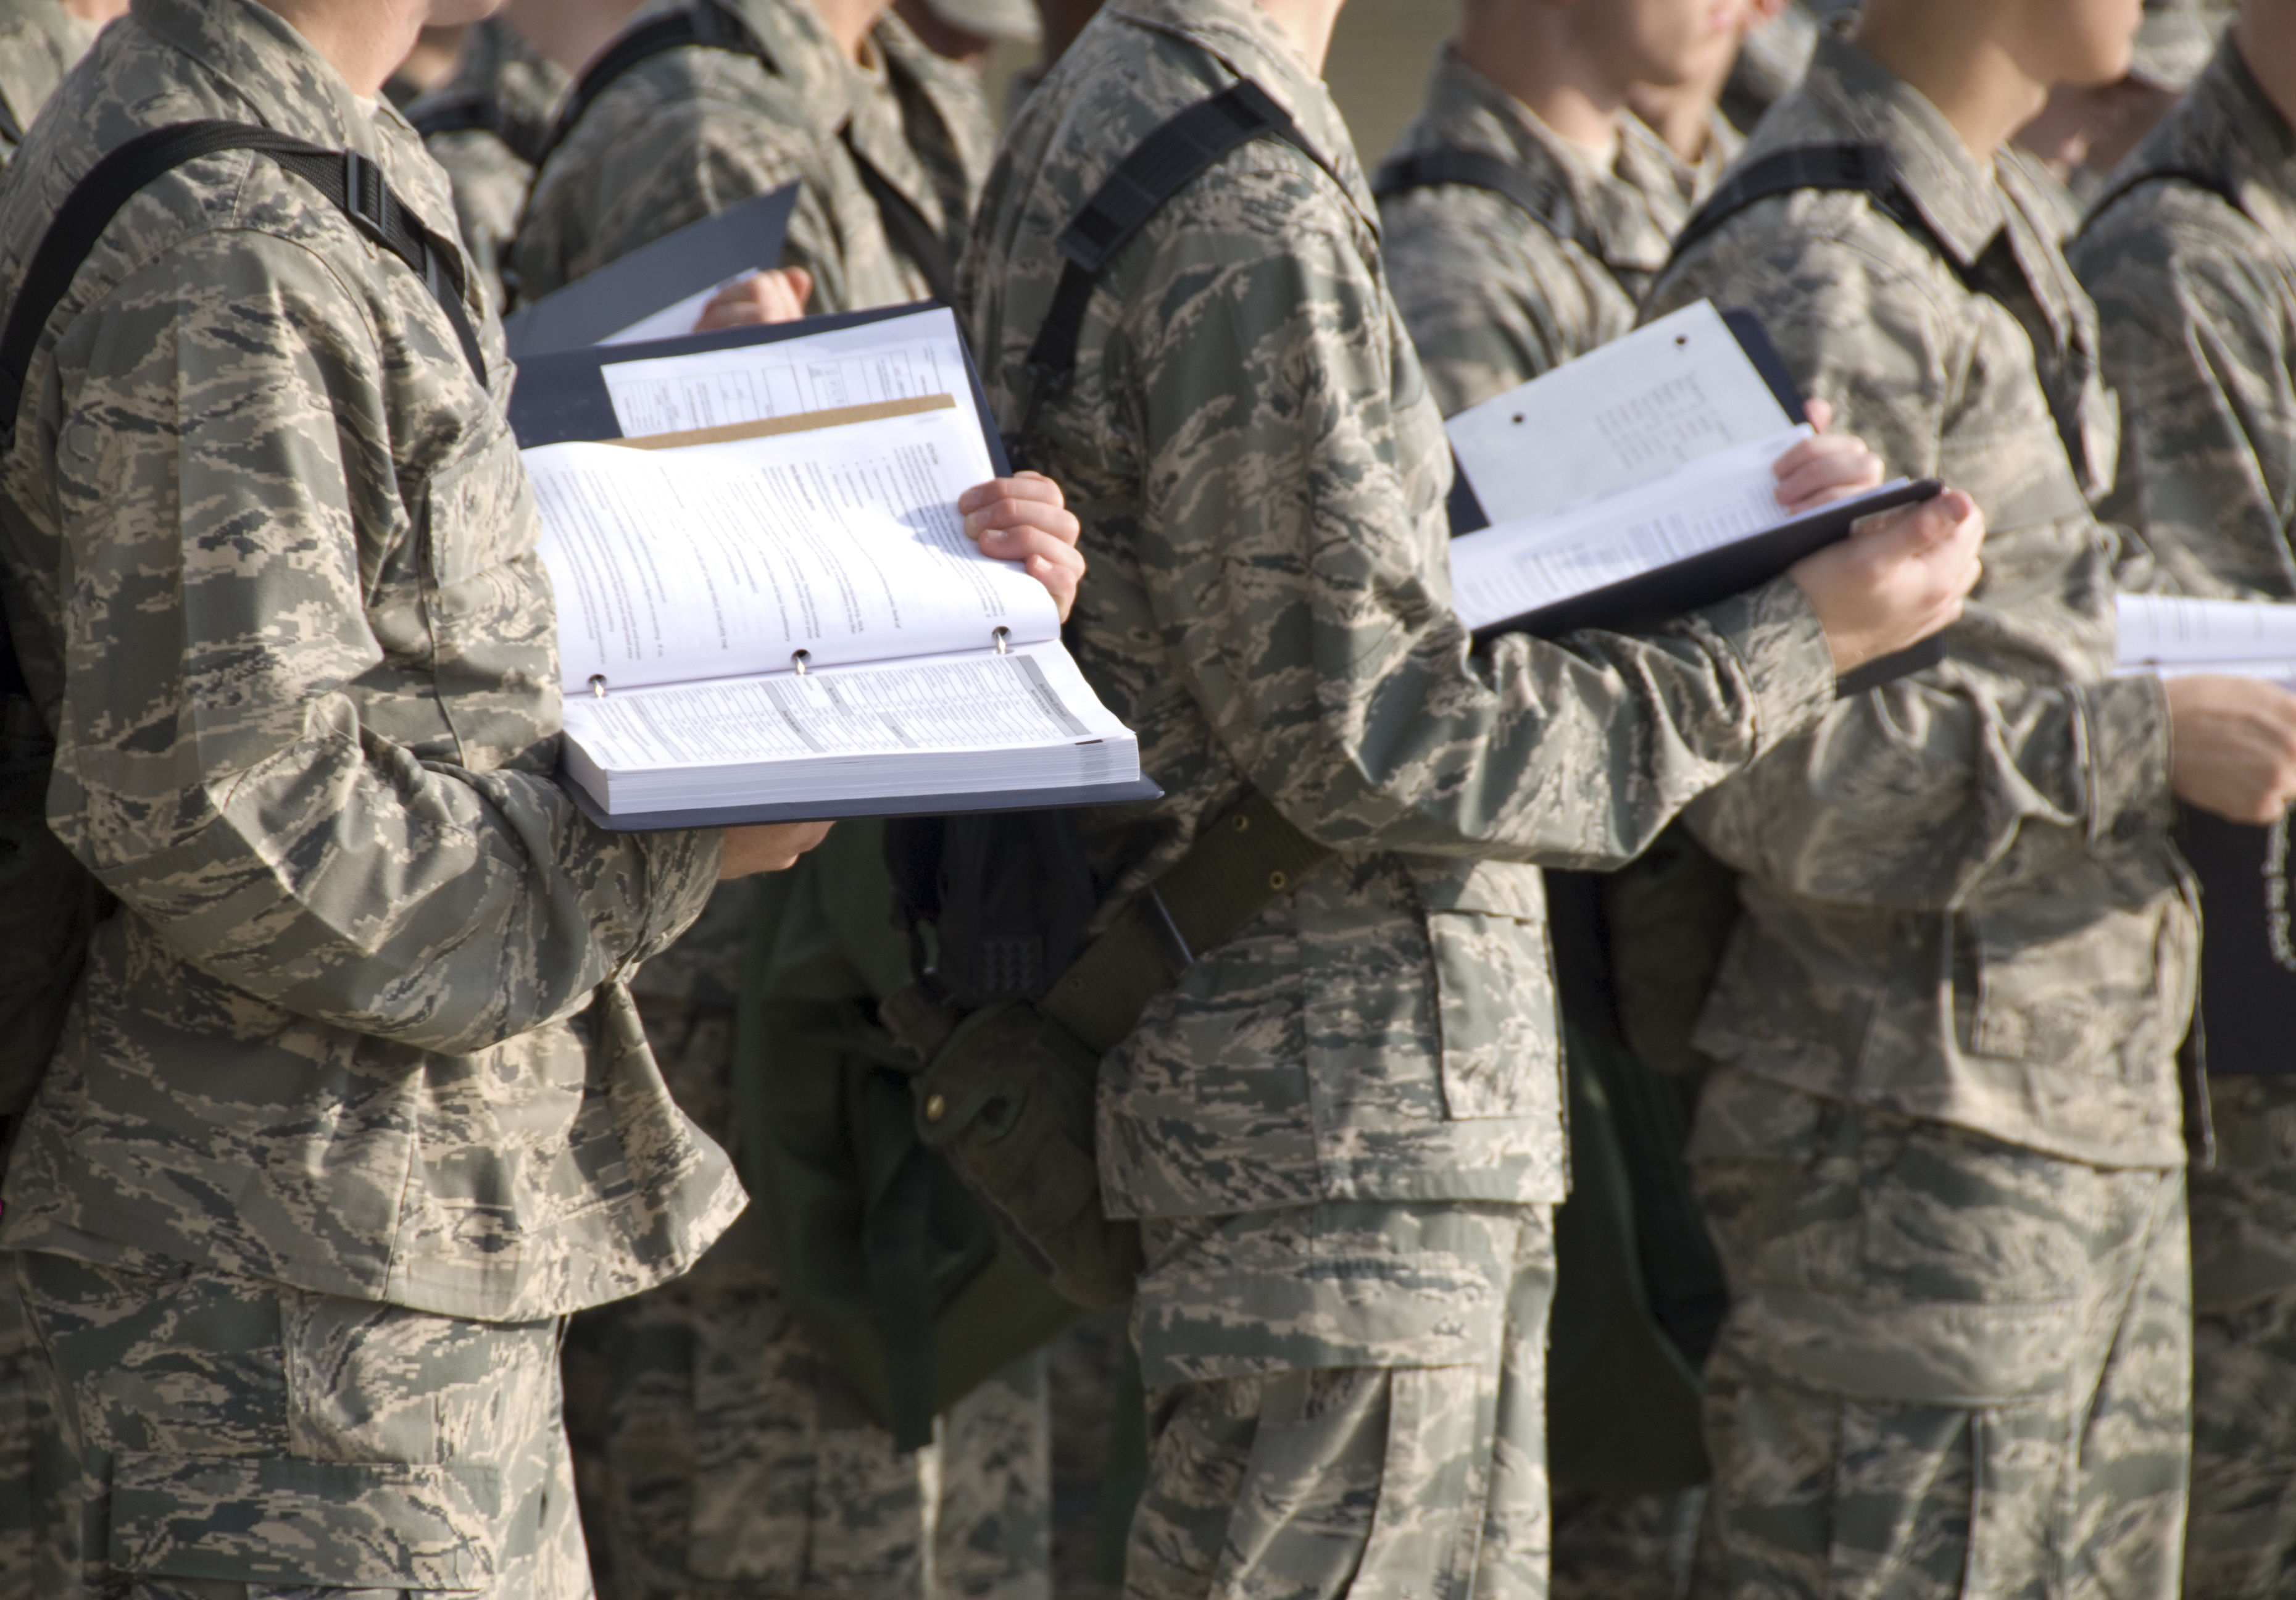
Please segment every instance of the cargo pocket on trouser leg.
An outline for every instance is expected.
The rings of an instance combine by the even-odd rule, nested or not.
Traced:
[[[495,1584],[498,1564],[495,1530],[502,1514],[500,1474],[492,1466],[327,1463],[281,1458],[212,1457],[119,1452],[112,1458],[107,1563],[119,1577],[193,1579],[267,1586],[453,1594],[484,1591]]]

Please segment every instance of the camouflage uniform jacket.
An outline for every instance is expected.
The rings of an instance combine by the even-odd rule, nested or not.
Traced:
[[[2259,86],[2234,45],[2227,41],[2170,117],[2147,138],[2120,175],[2177,169],[2207,174],[2239,197],[2240,207],[2188,181],[2145,183],[2095,217],[2071,257],[2104,317],[2106,369],[2127,395],[2143,398],[2129,417],[2110,510],[2144,530],[2167,578],[2188,593],[2293,601],[2296,597],[2296,136]]]
[[[406,108],[407,119],[421,128],[426,117],[466,108],[489,126],[461,127],[426,135],[425,147],[449,176],[463,241],[487,281],[497,309],[505,303],[502,271],[523,209],[534,168],[570,81],[564,70],[530,48],[508,23],[496,17],[475,23],[463,35],[454,73],[439,88]]]
[[[993,127],[975,78],[964,68],[934,55],[890,12],[872,30],[870,61],[857,66],[837,49],[811,0],[724,0],[763,45],[773,65],[723,49],[695,47],[664,53],[631,70],[593,103],[540,173],[512,258],[521,296],[544,295],[684,225],[795,181],[803,185],[781,262],[813,274],[813,314],[901,303],[927,294],[925,277],[892,249],[859,170],[856,152],[924,215],[957,255],[993,144]]]
[[[1562,1194],[1557,1061],[1540,874],[1530,864],[1613,866],[1641,849],[1687,799],[1814,718],[1832,693],[1829,659],[1815,619],[1791,583],[1771,584],[1643,641],[1586,634],[1562,647],[1512,636],[1478,653],[1447,607],[1447,461],[1439,419],[1387,288],[1374,206],[1332,100],[1251,0],[1121,0],[1103,10],[1021,110],[990,181],[964,274],[971,331],[1008,438],[1027,407],[1024,356],[1047,311],[1062,259],[1052,242],[1114,165],[1166,117],[1247,75],[1290,111],[1317,158],[1268,138],[1235,150],[1160,210],[1108,264],[1083,323],[1076,377],[1043,411],[1033,458],[1068,490],[1091,563],[1070,634],[1095,689],[1140,734],[1144,767],[1168,792],[1155,806],[1084,818],[1098,871],[1117,897],[1163,869],[1251,785],[1339,854],[1162,994],[1103,1066],[1100,1148],[1105,1200],[1116,1215],[1217,1215],[1331,1200],[1553,1202]]]
[[[1536,217],[1489,189],[1451,185],[1410,190],[1380,202],[1388,263],[1398,301],[1439,408],[1447,415],[1505,390],[1632,330],[1639,300],[1667,257],[1689,208],[1677,178],[1678,162],[1652,130],[1633,116],[1622,117],[1620,152],[1613,171],[1602,171],[1586,152],[1550,130],[1521,103],[1469,67],[1446,45],[1438,53],[1424,109],[1400,137],[1396,156],[1449,146],[1506,160],[1544,195]]]
[[[2192,1004],[2197,930],[2165,832],[2170,815],[2166,704],[2154,678],[2113,679],[2112,534],[2088,508],[2114,464],[2114,406],[2096,378],[2095,312],[2049,238],[2044,204],[2008,169],[1979,167],[1933,106],[1846,41],[1823,39],[1804,87],[1766,118],[1745,159],[1788,145],[1874,141],[1886,147],[1939,243],[1891,220],[1860,193],[1799,192],[1744,209],[1681,258],[1652,292],[1652,317],[1700,298],[1759,311],[1793,376],[1900,474],[1939,476],[1970,492],[1989,518],[1983,582],[1949,639],[1948,664],[1852,701],[1691,809],[1693,829],[1742,873],[1742,917],[1696,1038],[1710,1054],[1800,1090],[1959,1125],[2013,1144],[2098,1165],[2175,1165],[2183,1160],[2174,1058]]]
[[[814,275],[810,313],[827,314],[906,303],[930,293],[918,266],[891,248],[844,136],[938,225],[955,258],[986,176],[996,134],[972,74],[932,54],[890,12],[872,31],[873,63],[861,68],[839,53],[811,0],[734,0],[732,8],[767,47],[778,70],[726,51],[695,47],[660,55],[627,74],[594,102],[545,166],[517,249],[520,291],[529,298],[553,290],[700,217],[796,179],[804,185],[783,259]],[[699,924],[633,980],[652,1022],[667,1024],[665,1007],[731,1012],[750,900],[748,884],[720,890]],[[701,1103],[680,1083],[681,1104]]]
[[[58,0],[0,0],[0,164],[11,158],[42,107],[65,75],[93,45],[98,27],[66,12]]]
[[[0,1246],[109,1259],[121,1244],[314,1291],[476,1318],[531,1319],[626,1294],[683,1270],[723,1228],[742,1200],[726,1160],[669,1103],[620,980],[697,915],[719,865],[717,833],[610,834],[591,827],[554,782],[560,667],[532,499],[500,408],[511,376],[498,325],[473,299],[494,393],[474,382],[449,323],[422,282],[298,176],[243,151],[185,164],[131,199],[81,268],[30,368],[17,444],[0,466],[0,538],[28,678],[57,737],[50,825],[124,905],[97,932],[67,1030],[11,1158]],[[12,291],[58,204],[101,154],[152,127],[206,117],[250,121],[367,157],[434,232],[453,234],[443,177],[395,111],[368,113],[298,33],[253,0],[135,0],[34,130],[0,204],[0,299]]]

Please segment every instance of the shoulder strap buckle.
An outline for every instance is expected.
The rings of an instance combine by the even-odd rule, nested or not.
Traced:
[[[342,153],[344,195],[343,212],[349,220],[373,242],[397,253],[401,242],[394,237],[390,214],[390,196],[379,167],[355,150],[346,149]]]

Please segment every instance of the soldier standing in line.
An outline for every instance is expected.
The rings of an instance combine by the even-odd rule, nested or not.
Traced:
[[[2127,70],[2135,0],[1868,0],[1856,39],[1823,37],[1803,86],[1766,117],[1734,174],[1691,225],[1645,315],[1702,299],[1759,309],[1795,380],[1905,474],[1947,473],[1992,510],[1984,577],[1939,667],[1848,702],[1689,809],[1692,831],[1741,876],[1741,915],[1694,1040],[1712,1058],[1690,1153],[1729,1275],[1733,1303],[1707,1374],[1711,1488],[1694,1591],[1712,1596],[1863,1590],[1985,1596],[2054,1589],[2162,1597],[2176,1594],[2189,1430],[2190,1299],[2177,1055],[2192,1005],[2198,925],[2168,830],[2176,798],[2237,819],[2273,816],[2296,791],[2296,696],[2234,677],[2114,678],[2113,535],[2089,511],[2115,469],[2114,406],[2097,378],[2095,311],[2058,253],[2045,203],[1996,152],[2058,81],[2104,82]]]
[[[1537,861],[1600,866],[1628,857],[1691,796],[1824,711],[1832,657],[1792,581],[1771,583],[1643,640],[1587,633],[1558,646],[1513,636],[1478,652],[1448,610],[1443,433],[1380,261],[1378,214],[1318,71],[1339,0],[1115,0],[1022,105],[985,198],[964,278],[971,321],[1001,424],[1046,469],[1075,475],[1096,554],[1070,637],[1093,686],[1141,736],[1144,767],[1168,793],[1151,808],[1082,818],[1096,880],[1129,897],[1255,789],[1292,825],[1338,851],[1157,997],[1100,1067],[1099,1176],[1108,1214],[1140,1219],[1146,1259],[1132,1320],[1148,1388],[1150,1476],[1128,1543],[1128,1596],[1540,1595],[1546,1566],[1542,1374],[1553,1203],[1562,1196],[1561,1089]],[[1039,390],[1028,365],[1064,268],[1055,241],[1117,165],[1160,124],[1247,78],[1290,122],[1214,160],[1112,250],[1078,322],[1073,376]],[[1839,563],[1915,559],[1932,580],[1954,573],[1979,518],[1956,495],[1798,569],[1830,617]],[[1809,453],[1815,474],[1865,462]]]
[[[47,821],[119,905],[95,930],[61,1042],[10,1154],[0,1239],[28,1308],[71,1474],[43,1488],[30,1591],[38,1596],[454,1591],[508,1600],[570,1600],[589,1591],[557,1407],[557,1350],[567,1312],[654,1284],[690,1266],[742,1203],[728,1162],[669,1100],[626,987],[629,972],[695,917],[718,882],[786,866],[823,825],[619,835],[589,825],[554,780],[560,672],[532,497],[499,406],[512,379],[499,332],[456,245],[444,178],[378,91],[422,24],[474,21],[485,0],[140,0],[60,90],[0,194],[0,301],[13,301],[63,200],[109,151],[185,119],[250,124],[358,157],[398,200],[331,199],[322,182],[351,164],[226,150],[180,163],[127,195],[45,324],[0,468],[0,552],[15,651],[53,750]],[[1054,560],[1074,581],[1073,523],[1048,502],[1014,511],[1008,486],[972,491],[989,546]]]
[[[2250,0],[2236,27],[2169,118],[2139,147],[2070,253],[2101,313],[2105,373],[2122,397],[2124,430],[2118,481],[2105,509],[2144,532],[2169,585],[2187,594],[2292,603],[2296,595],[2296,3]],[[2217,1162],[2189,1173],[2195,1324],[2193,1461],[2184,1593],[2194,1600],[2268,1600],[2296,1583],[2296,1079],[2213,1076],[2208,1086]]]
[[[823,1592],[901,1600],[960,1593],[1039,1600],[1048,1592],[1049,1448],[1041,1355],[1012,1365],[945,1415],[939,1443],[906,1452],[802,1327],[772,1270],[767,1218],[755,1213],[677,1285],[577,1319],[568,1351],[570,1415],[603,1592],[611,1600],[660,1600],[693,1594],[777,1597]],[[701,0],[696,9],[740,23],[755,50],[685,45],[638,62],[578,108],[539,172],[513,258],[522,295],[544,294],[703,216],[794,181],[802,185],[783,259],[794,291],[758,320],[896,305],[946,293],[995,137],[975,72],[925,48],[883,0],[838,5],[821,0]],[[686,938],[637,972],[632,987],[679,1104],[714,1134],[731,1133],[736,981],[752,919],[752,897],[739,887],[721,893]],[[890,887],[864,841],[864,823],[773,903],[804,907],[825,896],[890,907]],[[854,966],[875,971],[874,951],[855,951]],[[902,232],[899,208],[929,236]]]

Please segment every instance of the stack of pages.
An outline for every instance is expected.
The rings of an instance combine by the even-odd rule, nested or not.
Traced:
[[[541,554],[556,593],[565,701],[564,772],[584,808],[611,827],[636,828],[1072,804],[1150,798],[1133,734],[1101,705],[1061,644],[1053,600],[1019,565],[988,560],[963,532],[956,496],[998,473],[952,316],[939,308],[809,331],[767,330],[667,357],[652,347],[585,355],[586,379],[571,384],[606,438],[529,443],[524,453],[542,518]],[[554,375],[540,362],[522,369],[520,390]]]
[[[1454,610],[1475,633],[1527,632],[1551,636],[1581,628],[1628,628],[1649,626],[1772,579],[1804,556],[1847,535],[1857,520],[1935,496],[1939,483],[1902,480],[1795,518],[1776,499],[1773,464],[1811,431],[1800,419],[1801,403],[1755,319],[1699,302],[1453,418],[1446,427],[1469,493],[1455,496],[1451,558]],[[1939,658],[1934,647],[1871,666],[1857,677],[1874,682]]]
[[[2292,879],[2287,818],[2268,826],[2243,825],[2187,808],[2181,817],[2178,843],[2200,882],[2205,927],[2202,955],[2200,1037],[2204,1039],[2207,1063],[2217,1072],[2284,1075],[2296,1071],[2285,1030],[2296,1005],[2296,879]],[[2296,604],[2123,595],[2118,598],[2120,671],[2171,677],[2203,673],[2259,677],[2296,690]]]

